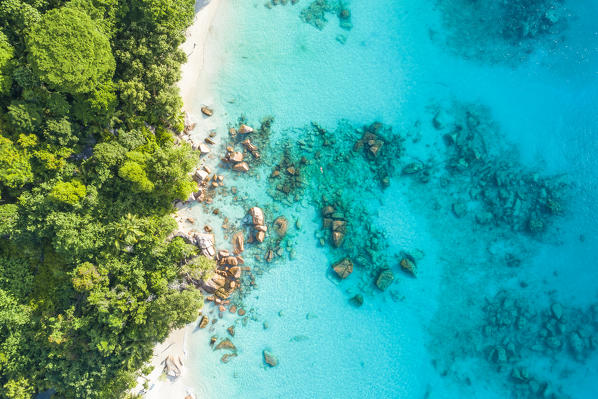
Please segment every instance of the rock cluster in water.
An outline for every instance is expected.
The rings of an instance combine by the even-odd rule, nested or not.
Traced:
[[[343,1],[335,0],[314,0],[312,3],[301,11],[300,17],[304,22],[309,24],[320,30],[324,28],[328,21],[326,17],[329,14],[336,15],[339,20],[339,25],[342,29],[351,30],[353,26],[351,20],[351,13],[348,7]]]
[[[293,5],[297,4],[300,0],[270,0],[265,3],[264,4],[265,7],[270,9],[275,6],[281,5],[283,6],[289,4]]]
[[[392,129],[378,122],[376,122],[368,126],[362,127],[362,137],[356,141],[353,147],[353,151],[357,153],[362,153],[368,161],[376,179],[383,188],[387,187],[390,183],[390,177],[395,174],[396,162],[402,155],[403,150],[402,145],[402,138],[392,135]]]
[[[502,1],[486,0],[441,0],[438,4],[442,12],[446,30],[450,32],[447,40],[439,40],[443,45],[448,44],[457,53],[467,58],[475,58],[491,62],[519,62],[533,52],[536,46],[549,43],[553,46],[564,39],[559,36],[566,28],[571,17],[564,0],[506,0]]]
[[[495,150],[501,147],[492,141],[499,136],[497,128],[490,123],[482,110],[471,107],[465,107],[451,114],[444,110],[439,110],[433,120],[434,128],[445,133],[444,139],[448,152],[447,168],[453,177],[464,177],[467,195],[455,200],[452,205],[452,210],[456,217],[462,218],[471,210],[477,223],[484,225],[506,224],[516,231],[526,231],[533,234],[544,232],[552,216],[561,214],[565,190],[568,186],[557,177],[542,177],[534,171],[522,167],[516,159],[512,159],[507,150]],[[448,185],[448,181],[443,182]]]
[[[390,127],[377,122],[356,129],[349,124],[341,122],[335,131],[329,131],[313,121],[311,128],[306,130],[307,135],[298,141],[293,153],[296,158],[305,157],[310,160],[301,171],[310,184],[305,187],[306,196],[319,211],[322,227],[315,235],[321,246],[329,247],[337,260],[347,258],[360,269],[361,287],[368,292],[377,287],[376,283],[382,271],[390,268],[389,260],[385,251],[388,246],[385,235],[373,224],[371,211],[366,207],[364,199],[378,193],[389,185],[391,177],[397,174],[403,150],[403,138]]]
[[[557,355],[560,360],[567,357],[576,362],[584,362],[598,347],[598,306],[594,305],[585,309],[565,306],[555,300],[547,308],[539,309],[529,305],[525,300],[511,295],[506,291],[501,291],[484,306],[485,321],[481,328],[482,342],[480,355],[496,366],[497,371],[504,374],[513,384],[513,389],[517,397],[563,398],[541,372],[532,370],[533,364],[540,364],[537,358],[555,359]]]
[[[564,9],[562,0],[511,0],[501,2],[502,18],[498,19],[502,23],[501,32],[505,38],[516,43],[519,41],[557,32],[562,29],[565,22],[566,14]]]
[[[260,172],[266,172],[267,191],[274,201],[269,204],[260,200],[260,208],[246,198],[235,195],[234,200],[248,212],[239,225],[224,220],[225,239],[231,241],[232,251],[216,249],[213,235],[193,233],[182,238],[197,245],[203,254],[217,260],[218,268],[213,277],[201,284],[218,310],[218,317],[202,316],[198,327],[213,330],[213,326],[227,309],[244,317],[240,321],[245,325],[249,319],[241,307],[243,296],[256,286],[255,278],[281,259],[294,259],[293,241],[294,229],[300,230],[300,222],[288,216],[294,206],[315,207],[321,225],[314,237],[329,253],[331,261],[325,267],[340,279],[359,280],[358,286],[363,292],[349,294],[348,300],[355,307],[363,306],[365,293],[389,291],[394,301],[399,296],[392,287],[397,279],[396,270],[415,277],[423,252],[413,250],[401,252],[396,260],[388,252],[388,238],[375,223],[376,207],[368,203],[376,200],[394,177],[444,189],[448,186],[459,194],[454,198],[445,195],[438,200],[447,202],[456,218],[471,218],[474,223],[487,226],[507,226],[516,231],[524,230],[534,234],[543,231],[552,217],[560,212],[564,185],[556,179],[538,176],[495,149],[489,138],[497,135],[497,131],[483,119],[487,116],[472,107],[456,107],[455,110],[438,110],[430,122],[444,140],[447,149],[445,162],[437,163],[405,157],[404,138],[390,127],[377,122],[358,128],[342,121],[335,131],[329,131],[316,123],[311,124],[296,141],[269,143],[273,118],[263,118],[259,129],[254,129],[243,116],[229,129],[230,141],[226,146],[221,168],[240,171],[239,179],[260,178]],[[202,189],[192,198],[208,204],[214,190],[222,191],[223,177],[204,167],[193,174]],[[576,359],[582,358],[593,343],[579,331],[560,338],[560,348],[578,348]],[[508,365],[513,357],[508,342],[490,342],[484,356]],[[229,351],[220,360],[225,363],[238,354],[229,337],[219,341],[214,335],[211,345]],[[538,382],[541,388],[544,380],[528,378],[526,372],[518,368],[511,372],[520,379]],[[264,362],[273,367],[278,361],[264,351]],[[233,324],[227,328],[228,335],[233,338],[238,331]],[[545,346],[557,342],[551,337],[545,337]],[[245,258],[254,262],[254,267],[245,266]],[[289,207],[281,213],[279,204]]]
[[[228,147],[232,148],[231,152],[227,147],[227,153],[236,152],[235,147],[242,147],[243,160],[250,166],[255,166],[259,165],[262,156],[260,150],[267,147],[269,142],[269,138],[271,131],[271,126],[274,121],[274,117],[267,117],[263,118],[258,129],[251,127],[245,117],[241,116],[237,122],[237,127],[229,125],[228,131],[230,139],[232,140]],[[228,161],[225,155],[224,163]]]
[[[271,185],[274,186],[274,190],[269,190],[270,195],[275,199],[290,204],[301,199],[305,185],[302,171],[309,162],[307,158],[303,156],[298,160],[294,160],[290,150],[287,145],[282,152],[281,160],[273,168],[269,178]]]

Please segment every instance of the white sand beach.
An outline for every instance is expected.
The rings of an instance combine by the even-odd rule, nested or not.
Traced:
[[[155,347],[153,356],[150,363],[154,370],[145,378],[140,379],[141,382],[147,381],[148,391],[144,397],[147,398],[156,398],[156,399],[168,397],[184,399],[189,393],[181,380],[185,372],[184,363],[186,359],[185,338],[187,328],[182,328],[172,332],[166,340]],[[183,364],[181,376],[175,378],[164,375],[165,360],[171,356],[177,362],[181,360]]]
[[[196,15],[193,25],[186,31],[186,40],[181,47],[187,56],[187,61],[181,68],[181,79],[178,84],[183,102],[183,109],[190,114],[195,113],[197,99],[207,105],[214,101],[209,91],[209,84],[217,71],[219,63],[216,58],[217,53],[209,50],[214,47],[213,28],[214,22],[222,7],[223,0],[196,0]],[[197,98],[201,95],[201,99]]]
[[[207,44],[211,39],[212,26],[223,0],[197,0],[195,8],[196,13],[194,22],[186,32],[186,41],[182,44],[182,49],[188,57],[187,63],[181,67],[181,80],[178,84],[184,104],[183,108],[197,125],[198,129],[203,130],[207,127],[200,116],[194,114],[194,108],[200,108],[194,102],[200,101],[204,104],[211,104],[213,100],[209,93],[209,82],[217,70],[217,63],[210,59],[210,53]],[[196,398],[195,394],[185,385],[187,352],[185,346],[187,334],[194,328],[195,322],[187,327],[173,331],[164,342],[156,345],[150,364],[154,369],[148,376],[138,378],[138,385],[131,393],[142,394],[145,399],[183,399]],[[170,357],[176,362],[180,361],[184,364],[180,367],[181,375],[177,378],[166,376],[164,372],[165,360]],[[148,387],[146,392],[144,385]]]

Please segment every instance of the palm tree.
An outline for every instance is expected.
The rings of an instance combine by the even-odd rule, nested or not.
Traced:
[[[144,235],[142,230],[143,224],[141,219],[136,215],[129,213],[113,225],[115,239],[114,244],[117,250],[120,250],[133,245],[137,243],[140,237]]]

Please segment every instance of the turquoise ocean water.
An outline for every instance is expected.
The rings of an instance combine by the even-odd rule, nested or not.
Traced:
[[[300,13],[310,5],[310,0],[265,7],[262,0],[224,0],[212,32],[222,66],[211,85],[215,98],[211,105],[224,124],[216,129],[223,143],[231,142],[226,124],[237,127],[240,116],[257,130],[263,117],[274,117],[270,133],[251,133],[263,156],[249,174],[239,175],[223,167],[216,172],[225,176],[227,195],[217,195],[212,205],[191,208],[198,231],[206,221],[215,228],[218,248],[230,248],[230,233],[219,228],[225,216],[237,230],[250,206],[263,207],[270,229],[265,243],[248,245],[244,257],[254,277],[253,286],[246,271],[244,295],[234,294],[232,301],[248,312],[243,318],[208,305],[204,310],[216,323],[188,335],[188,385],[202,398],[598,398],[598,229],[596,213],[598,209],[598,4],[593,1],[508,0],[503,2],[458,0],[349,1],[339,7],[350,10],[352,29],[343,29],[336,11],[323,13],[327,21],[321,30],[303,21]],[[331,247],[320,211],[332,203],[350,229],[340,249]],[[385,143],[376,159],[354,144],[375,121],[385,126],[375,134]],[[356,263],[352,274],[342,282],[331,273],[331,264],[347,255]],[[210,348],[211,337],[230,338],[238,350],[228,363],[220,362],[225,351]],[[299,183],[286,195],[280,187],[290,161],[299,171]],[[289,222],[289,231],[280,243],[270,223],[282,214]],[[391,286],[382,292],[373,283],[387,267],[395,277]],[[406,252],[416,261],[418,273],[414,279],[398,264]],[[523,224],[501,216],[510,213],[519,197]],[[275,355],[280,364],[271,368],[262,361],[264,349]],[[283,158],[282,179],[269,177]],[[263,261],[269,248],[276,254],[272,262]],[[362,294],[363,306],[357,306],[349,299]],[[453,162],[468,157],[468,165],[454,167]],[[235,325],[235,337],[230,337],[225,328]],[[481,153],[466,155],[472,144]],[[411,175],[408,165],[424,168]],[[196,98],[197,115],[204,100]],[[204,216],[218,207],[219,215]],[[497,169],[504,178],[491,177]],[[213,151],[224,156],[224,147]]]

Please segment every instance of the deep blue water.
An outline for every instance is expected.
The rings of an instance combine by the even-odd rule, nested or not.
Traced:
[[[211,206],[192,206],[197,231],[207,222],[215,228],[218,247],[230,249],[230,232],[219,229],[224,216],[237,230],[251,205],[264,208],[270,228],[266,243],[249,245],[244,256],[256,280],[232,300],[248,312],[246,319],[226,313],[219,320],[216,307],[204,309],[218,323],[190,334],[187,384],[202,398],[537,398],[598,398],[597,202],[598,140],[598,5],[591,1],[508,0],[503,2],[454,0],[352,1],[341,7],[350,9],[352,30],[343,29],[335,12],[325,14],[327,22],[321,31],[299,17],[309,0],[266,8],[262,1],[224,0],[211,35],[219,42],[211,48],[222,64],[210,87],[214,98],[196,98],[196,115],[206,101],[217,111],[212,122],[223,144],[235,142],[227,134],[242,115],[256,130],[264,116],[274,117],[270,135],[251,133],[263,156],[248,175],[238,175],[222,167],[227,195],[218,195]],[[322,208],[333,205],[349,228],[340,250],[333,247],[323,225]],[[225,364],[219,360],[225,352],[210,349],[209,337],[225,338],[229,325],[236,325],[234,341],[238,355]],[[341,282],[332,274],[331,264],[347,255],[356,264],[353,273]],[[366,126],[384,144],[376,158],[368,154],[371,136],[356,149]],[[299,185],[281,168],[282,179],[269,177],[283,159],[299,169]],[[282,214],[289,222],[289,233],[279,243],[270,223]],[[406,252],[412,256],[419,270],[416,278],[401,270],[399,262]],[[380,272],[388,268],[395,279],[384,292],[374,286]],[[272,352],[280,362],[272,369],[263,363],[263,349]],[[272,263],[263,260],[268,249],[279,250]],[[364,304],[357,308],[349,299],[363,294]],[[193,133],[201,139],[207,134],[203,126]],[[380,131],[370,127],[375,121],[384,124]],[[220,209],[220,216],[208,215],[214,207]],[[424,169],[410,175],[408,166]]]

